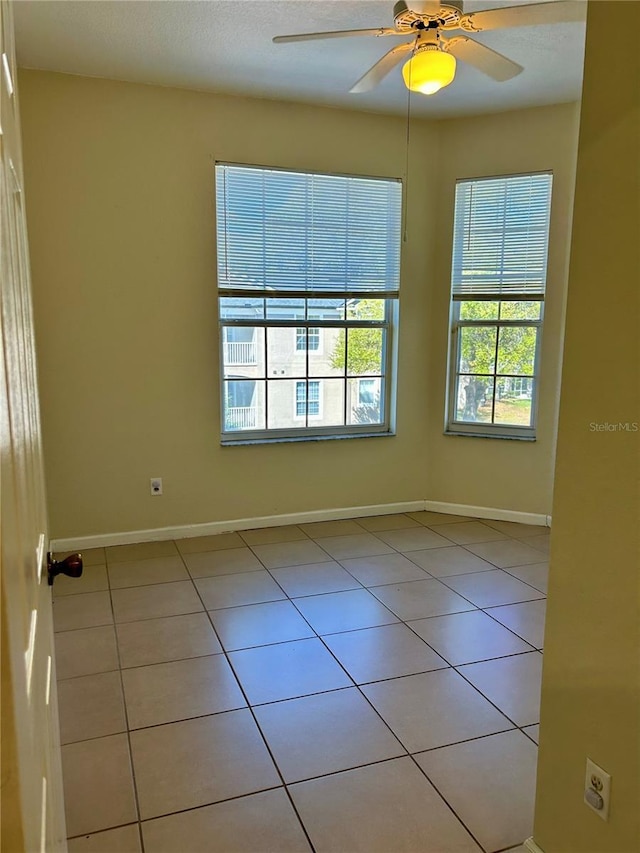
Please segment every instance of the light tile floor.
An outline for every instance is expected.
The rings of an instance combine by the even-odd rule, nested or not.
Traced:
[[[85,572],[81,580],[57,579],[53,592],[67,825],[70,853],[290,853],[314,850],[318,853],[494,853],[518,847],[532,832],[549,531],[524,525],[418,512],[90,550],[84,553]]]

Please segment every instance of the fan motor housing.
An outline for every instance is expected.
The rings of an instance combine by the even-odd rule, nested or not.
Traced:
[[[461,0],[450,0],[446,3],[441,4],[436,15],[423,15],[410,9],[404,0],[399,0],[394,7],[394,21],[397,29],[408,33],[429,28],[435,24],[443,29],[454,29],[459,27],[459,23],[463,13],[463,5]]]

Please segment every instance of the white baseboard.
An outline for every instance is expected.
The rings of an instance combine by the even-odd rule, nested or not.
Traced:
[[[236,531],[314,522],[399,513],[424,510],[424,500],[418,500],[388,504],[320,510],[268,516],[151,529],[103,534],[81,537],[55,539],[51,541],[51,550],[65,551],[72,548],[81,549],[145,542],[198,537]]]
[[[544,851],[537,845],[532,836],[524,841],[524,847],[531,853],[544,853]]]
[[[425,500],[424,507],[427,511],[495,520],[507,521],[539,526],[551,526],[551,516],[539,513],[531,513],[498,508],[467,505]]]
[[[327,509],[278,515],[139,530],[54,539],[49,543],[52,552],[74,549],[80,550],[84,549],[145,542],[198,537],[242,530],[352,518],[427,510],[448,514],[517,522],[544,526],[547,522],[547,515],[528,513],[499,509],[421,500],[377,505]]]

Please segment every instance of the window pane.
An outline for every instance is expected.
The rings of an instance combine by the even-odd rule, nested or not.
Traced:
[[[306,380],[296,382],[296,412],[295,410],[296,417],[305,417],[307,412],[307,393]]]
[[[307,381],[307,414],[310,416],[320,416],[320,381]]]
[[[318,328],[309,327],[307,331],[307,349],[311,352],[317,352],[320,348],[321,330]]]
[[[223,340],[223,365],[225,378],[253,378],[264,377],[264,329],[259,327],[227,327],[222,328]]]
[[[499,307],[500,303],[497,301],[465,301],[460,301],[460,319],[465,320],[497,320],[499,316]]]
[[[494,373],[497,329],[493,327],[461,327],[460,332],[459,365],[458,373],[485,373],[490,374]]]
[[[383,422],[381,384],[382,380],[378,378],[348,379],[347,420],[350,425],[373,424],[378,424]]]
[[[351,299],[347,301],[347,319],[361,319],[382,321],[385,317],[385,309],[386,301],[382,299]]]
[[[309,376],[343,376],[345,371],[345,330],[336,328],[323,328],[319,330],[321,335],[319,349],[315,351],[309,351],[308,363],[309,367]]]
[[[289,320],[305,320],[305,299],[274,298],[270,298],[266,300],[266,315],[267,319]]]
[[[504,327],[499,330],[498,364],[497,374],[522,374],[533,375],[534,371],[537,331],[537,327]]]
[[[456,420],[460,422],[477,422],[490,423],[492,419],[493,378],[480,376],[459,376],[457,381],[456,394]]]
[[[532,413],[533,379],[525,377],[502,377],[497,380],[496,386],[495,423],[510,425],[531,426]]]
[[[542,301],[522,301],[518,302],[508,301],[502,301],[500,311],[500,319],[521,320],[528,319],[539,320],[541,316]]]
[[[264,381],[225,380],[224,395],[224,431],[245,431],[265,428]]]
[[[379,328],[349,328],[347,332],[347,375],[381,374],[383,370],[383,338],[384,330]]]
[[[297,350],[297,343],[299,339],[298,330],[294,327],[275,328],[269,327],[267,331],[267,348],[268,352],[267,375],[268,379],[291,377],[304,377],[306,373],[306,362],[307,358],[305,349]]]
[[[251,298],[220,297],[219,302],[220,319],[264,319],[264,299],[258,298],[255,299]]]
[[[336,320],[341,320],[345,318],[345,300],[329,299],[311,299],[307,301],[307,319],[311,320],[315,319]]]
[[[320,395],[319,404],[319,413],[316,417],[311,415],[311,407],[313,391],[312,387],[313,383],[309,381],[309,404],[310,408],[308,422],[309,427],[332,426],[344,425],[345,379],[325,379],[318,383]]]
[[[279,429],[304,428],[306,424],[305,408],[306,404],[306,394],[304,390],[305,381],[285,379],[279,380],[273,380],[269,379],[267,383],[268,405],[268,416],[267,429]]]

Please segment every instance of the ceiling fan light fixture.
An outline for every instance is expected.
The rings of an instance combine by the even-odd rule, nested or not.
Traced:
[[[434,94],[452,82],[455,76],[456,66],[456,60],[453,55],[438,48],[429,46],[416,52],[404,65],[402,71],[405,84],[408,89],[428,95]]]

